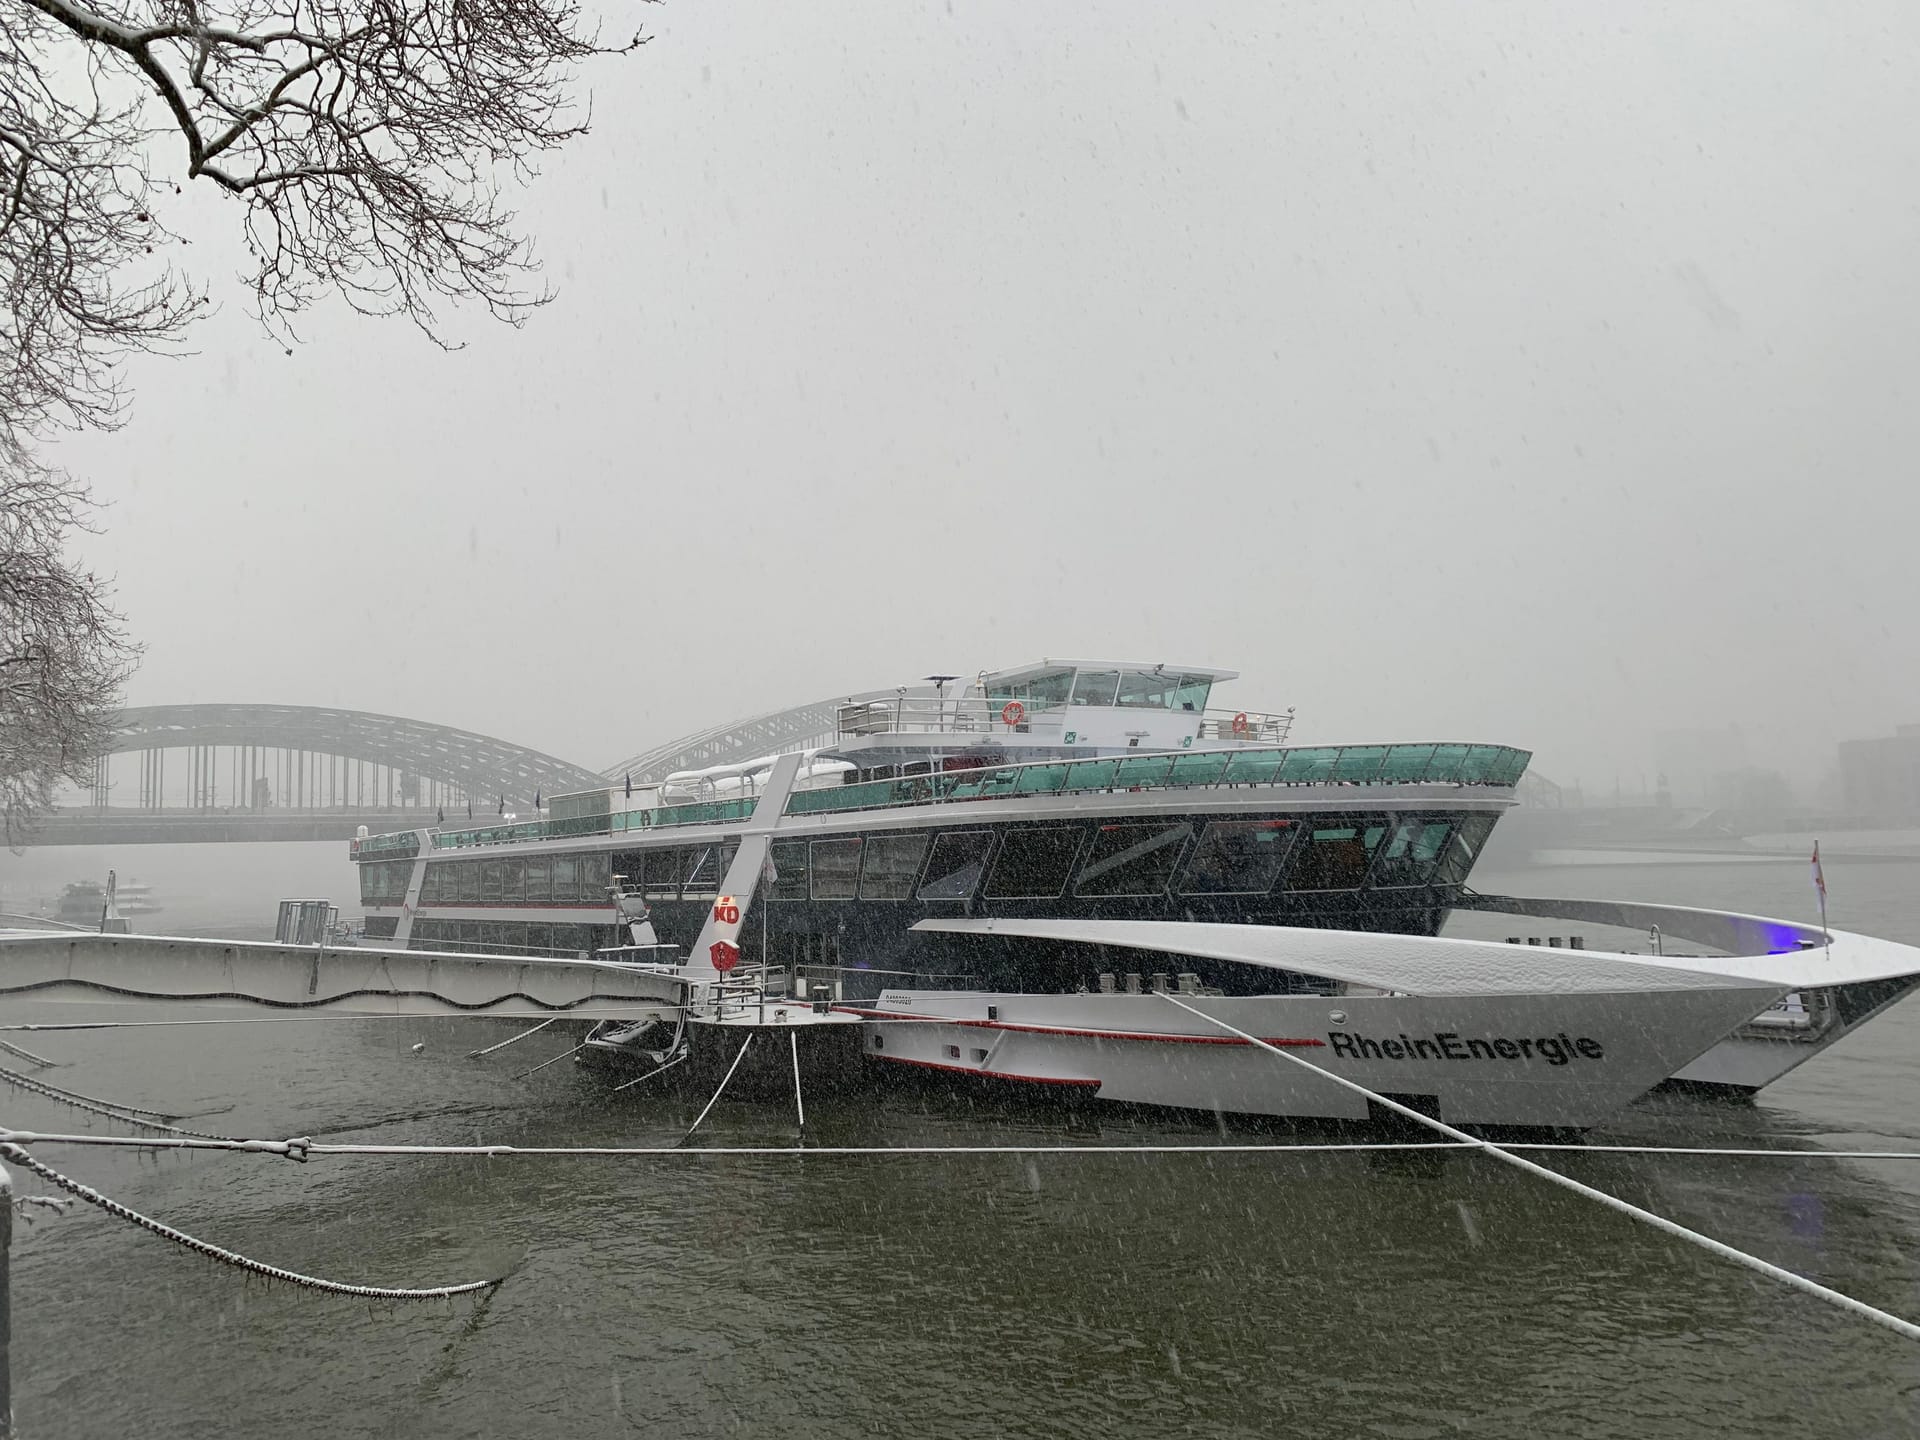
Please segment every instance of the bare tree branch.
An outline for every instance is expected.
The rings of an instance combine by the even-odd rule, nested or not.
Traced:
[[[65,538],[88,519],[85,489],[37,460],[34,443],[56,428],[115,426],[123,415],[122,367],[131,354],[174,346],[208,298],[167,261],[179,240],[158,217],[186,180],[203,179],[239,203],[253,267],[245,278],[257,315],[279,336],[322,295],[337,294],[362,313],[405,316],[443,345],[437,310],[444,302],[473,300],[515,325],[547,295],[526,288],[535,264],[499,187],[529,178],[541,156],[586,130],[570,96],[579,63],[642,44],[603,45],[566,0],[0,0],[0,825],[10,843],[61,778],[81,778],[103,715],[135,655],[95,578],[67,564]],[[174,180],[167,159],[185,156]]]
[[[63,553],[71,531],[88,526],[90,504],[82,485],[0,445],[0,833],[9,847],[19,844],[62,780],[85,783],[103,746],[121,687],[137,655],[97,576],[75,568]]]
[[[443,344],[438,312],[445,302],[475,299],[496,317],[517,324],[548,296],[527,286],[535,264],[499,186],[528,178],[541,156],[585,131],[571,95],[578,63],[643,43],[606,46],[583,24],[576,0],[108,0],[0,0],[0,283],[9,311],[0,321],[0,431],[20,440],[54,426],[115,424],[122,411],[118,372],[127,354],[173,343],[207,299],[160,259],[177,239],[156,217],[180,186],[154,168],[173,145],[184,148],[181,180],[204,179],[240,202],[253,266],[246,280],[257,313],[280,336],[322,294],[339,294],[364,314],[403,314]]]

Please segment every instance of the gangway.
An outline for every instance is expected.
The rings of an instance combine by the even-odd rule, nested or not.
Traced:
[[[0,1000],[118,1005],[125,1002],[164,1001],[172,1013],[229,1017],[236,1008],[262,1008],[283,1014],[525,1016],[591,1020],[664,1018],[685,1004],[686,982],[658,968],[616,962],[205,939],[92,933],[0,931]]]

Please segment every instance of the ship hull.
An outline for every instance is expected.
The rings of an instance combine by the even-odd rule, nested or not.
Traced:
[[[1329,1072],[1454,1125],[1582,1130],[1599,1123],[1710,1048],[1753,1010],[1751,990],[1708,988],[1680,991],[1562,995],[1173,997],[1280,1050],[1276,1055],[1157,995],[1035,995],[891,990],[858,1012],[866,1023],[863,1053],[870,1067],[894,1066],[1131,1104],[1233,1114],[1328,1120],[1379,1120],[1382,1108],[1315,1071]]]

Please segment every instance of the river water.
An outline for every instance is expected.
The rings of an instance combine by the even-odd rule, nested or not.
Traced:
[[[87,1207],[16,1229],[13,1273],[15,1409],[26,1436],[849,1436],[1462,1436],[1900,1435],[1920,1432],[1920,1352],[1910,1343],[1484,1158],[1447,1154],[580,1160],[162,1158],[46,1147],[41,1157],[145,1212],[266,1261],[343,1280],[421,1286],[511,1272],[492,1300],[375,1306],[252,1282]],[[699,1101],[620,1094],[567,1063],[513,1078],[565,1046],[546,1034],[479,1062],[463,1053],[511,1032],[502,1022],[368,1020],[180,1027],[16,1037],[68,1064],[50,1078],[88,1093],[204,1117],[194,1127],[232,1134],[444,1143],[671,1144],[691,1122]],[[1920,1317],[1920,1163],[1555,1156],[1568,1172],[1896,1313]],[[1908,1001],[1747,1105],[1643,1100],[1597,1140],[1920,1149],[1920,1002]],[[1214,1124],[979,1103],[930,1091],[874,1103],[816,1099],[808,1139],[824,1145],[1209,1142]],[[1477,874],[1482,890],[1677,901],[1804,916],[1812,901],[1804,862]],[[1920,944],[1920,865],[1830,865],[1834,924]],[[792,1144],[793,1115],[779,1106],[722,1103],[705,1143]],[[17,1128],[85,1129],[74,1113],[15,1092],[5,1119]],[[271,911],[264,895],[234,906],[234,930]],[[1289,1138],[1248,1128],[1234,1140]]]

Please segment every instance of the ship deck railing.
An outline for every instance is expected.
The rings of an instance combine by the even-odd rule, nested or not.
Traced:
[[[1440,785],[1513,787],[1527,768],[1532,752],[1501,745],[1458,743],[1419,743],[1177,752],[1066,761],[1054,760],[956,770],[791,792],[785,815],[847,812],[1029,796],[1245,786],[1365,786]],[[429,833],[434,850],[613,834],[744,820],[753,813],[758,797],[740,798]],[[417,842],[412,832],[354,841],[355,857],[414,852]]]
[[[912,696],[847,703],[838,708],[836,724],[841,739],[903,734],[978,736],[984,739],[1031,734],[1037,722],[1044,728],[1065,728],[1077,708],[1063,703],[1035,709],[1023,704],[1009,719],[1010,707],[1002,701],[977,695],[944,699]],[[1291,712],[1276,714],[1208,708],[1199,717],[1198,738],[1278,746],[1286,744],[1294,716]],[[1161,706],[1140,707],[1140,714],[1166,713]]]

